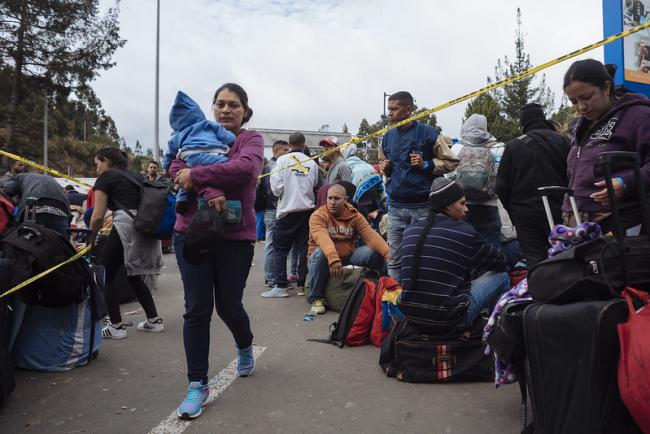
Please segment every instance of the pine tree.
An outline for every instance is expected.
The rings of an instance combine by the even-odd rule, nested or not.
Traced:
[[[434,112],[432,114],[424,118],[419,120],[419,122],[420,122],[437,129],[440,133],[443,129],[437,125],[437,118]],[[413,115],[416,115],[429,110],[429,109],[425,107],[419,108],[418,109],[416,105]]]
[[[537,85],[533,75],[513,82],[491,92],[491,96],[498,106],[500,116],[495,116],[492,112],[493,121],[488,116],[488,130],[501,141],[507,141],[520,135],[519,120],[522,107],[529,103],[539,103],[548,115],[552,110],[554,105],[554,94],[546,84],[543,73]],[[517,26],[515,42],[515,56],[513,61],[507,55],[497,61],[494,79],[488,78],[488,83],[497,82],[509,77],[524,72],[532,67],[529,54],[526,53],[522,27],[521,10],[517,8]],[[473,113],[480,113],[473,108],[470,113],[470,104],[465,114],[466,118]],[[486,97],[477,105],[492,104]]]
[[[370,125],[367,119],[363,118],[360,124],[358,131],[358,135],[363,136],[364,136],[370,133]]]
[[[11,69],[8,105],[6,109],[6,129],[5,147],[10,150],[15,148],[19,114],[26,99],[25,82],[27,78],[34,78],[41,86],[40,96],[52,94],[54,90],[67,90],[89,83],[99,72],[114,66],[111,58],[116,49],[126,42],[119,37],[118,8],[110,9],[104,17],[99,17],[99,0],[70,0],[62,1],[40,0],[15,0],[0,2],[0,64]]]
[[[503,141],[512,134],[513,127],[509,124],[501,113],[501,109],[496,101],[488,92],[475,98],[468,104],[464,114],[463,122],[473,114],[477,113],[486,116],[489,132],[499,140]]]

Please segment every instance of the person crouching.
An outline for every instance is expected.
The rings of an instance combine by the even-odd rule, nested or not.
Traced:
[[[434,179],[429,197],[430,211],[426,220],[414,223],[405,230],[402,248],[401,282],[403,290],[397,305],[409,321],[427,333],[452,338],[462,335],[485,308],[492,308],[501,294],[508,290],[509,286],[507,257],[489,243],[468,223],[463,220],[468,212],[463,189],[459,184],[444,177]]]
[[[309,220],[308,263],[308,273],[311,291],[308,298],[312,313],[321,314],[325,312],[324,293],[330,277],[339,278],[343,277],[343,266],[347,264],[366,267],[376,270],[381,270],[388,258],[388,245],[370,225],[360,212],[346,200],[346,189],[342,185],[336,184],[330,187],[327,194],[327,203],[316,210],[311,216]],[[355,248],[355,241],[360,238],[367,245]]]

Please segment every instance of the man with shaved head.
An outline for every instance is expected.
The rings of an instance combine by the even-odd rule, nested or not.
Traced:
[[[327,195],[327,202],[313,213],[309,220],[308,264],[308,273],[310,281],[310,294],[308,300],[312,305],[311,309],[312,313],[321,314],[325,312],[324,292],[330,277],[339,278],[343,277],[343,266],[348,265],[362,266],[377,270],[381,270],[388,259],[388,245],[372,228],[364,217],[347,201],[345,187],[335,184],[329,188]],[[365,245],[355,249],[357,239],[362,239]]]

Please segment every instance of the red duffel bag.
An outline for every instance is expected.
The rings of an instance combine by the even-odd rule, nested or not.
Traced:
[[[627,322],[618,325],[618,331],[621,351],[618,369],[618,384],[623,401],[636,422],[644,433],[650,433],[650,369],[650,314],[650,299],[647,292],[628,287],[623,290],[622,294],[628,303],[629,311],[629,318]],[[643,306],[638,312],[635,308],[633,302],[634,297],[642,302]]]

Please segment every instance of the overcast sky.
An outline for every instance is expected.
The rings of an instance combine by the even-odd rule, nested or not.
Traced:
[[[254,115],[248,127],[316,130],[324,124],[330,124],[330,131],[341,131],[344,122],[355,134],[363,117],[374,123],[383,112],[383,93],[410,90],[419,106],[433,107],[484,86],[487,76],[493,76],[497,59],[506,55],[513,57],[517,6],[521,7],[526,50],[536,65],[602,39],[602,5],[600,0],[490,1],[481,0],[433,1],[240,0],[161,0],[160,79],[160,145],[164,149],[170,132],[168,113],[177,90],[183,90],[199,103],[209,117],[213,91],[224,82],[237,82],[247,90]],[[116,67],[102,73],[94,87],[107,112],[115,121],[120,135],[132,146],[137,138],[144,146],[151,147],[154,140],[155,0],[122,0],[120,7],[121,36],[128,41],[115,55]],[[446,135],[457,136],[466,103],[438,112],[438,122]],[[546,70],[547,82],[555,92],[557,105],[562,95],[562,77],[570,61]],[[602,60],[604,51],[601,47],[585,56]],[[101,0],[103,9],[113,4],[113,0]]]

